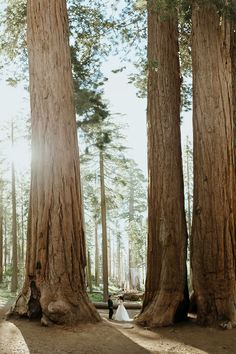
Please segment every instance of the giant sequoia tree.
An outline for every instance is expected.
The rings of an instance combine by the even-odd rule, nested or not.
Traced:
[[[192,243],[192,257],[193,285],[196,296],[199,322],[203,324],[210,324],[223,320],[236,321],[235,304],[235,223],[234,216],[235,178],[233,136],[232,91],[230,47],[230,25],[228,20],[221,17],[215,6],[211,3],[195,2],[192,16],[193,36],[192,40],[193,72],[193,117],[194,139],[194,193]]]
[[[148,61],[149,65],[148,86],[148,108],[147,112],[148,128],[148,173],[149,177],[148,198],[148,257],[146,286],[144,302],[142,312],[139,316],[137,321],[152,326],[164,326],[172,324],[175,320],[186,317],[187,307],[186,260],[186,249],[187,233],[184,209],[184,200],[180,137],[180,75],[178,53],[178,45],[177,18],[175,9],[166,7],[167,2],[149,1],[148,12]]]
[[[28,0],[27,13],[27,40],[29,60],[31,110],[32,118],[32,168],[28,231],[26,270],[26,277],[22,292],[16,303],[14,311],[21,314],[37,315],[41,312],[51,320],[60,323],[70,323],[79,320],[90,321],[99,320],[99,316],[95,309],[89,301],[85,291],[85,277],[84,270],[86,259],[83,221],[81,209],[81,200],[79,158],[74,107],[67,16],[65,0]]]

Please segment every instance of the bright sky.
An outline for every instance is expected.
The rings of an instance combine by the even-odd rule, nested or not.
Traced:
[[[16,87],[12,87],[7,85],[3,79],[0,83],[1,106],[1,108],[0,122],[7,121],[14,117],[23,110],[25,110],[24,104],[25,100],[24,101],[24,96],[26,96],[25,92],[23,92],[23,88],[21,84]]]
[[[1,81],[0,84],[1,105],[0,112],[0,132],[1,152],[1,156],[10,162],[13,160],[18,171],[22,172],[29,167],[30,161],[30,154],[29,147],[27,142],[24,138],[25,130],[25,124],[26,120],[29,116],[29,102],[27,99],[27,94],[22,85],[18,85],[17,87],[11,87],[7,85],[4,81]],[[11,126],[12,120],[14,121],[15,131],[14,130],[15,142],[14,147],[11,146]]]
[[[147,169],[147,161],[146,156],[147,150],[146,127],[146,100],[144,99],[137,98],[136,94],[137,90],[132,84],[128,84],[128,77],[126,72],[123,72],[115,74],[110,71],[116,69],[120,66],[119,60],[112,58],[108,63],[104,65],[105,76],[107,76],[108,80],[105,84],[105,95],[110,103],[110,109],[112,113],[119,113],[125,116],[119,120],[129,124],[125,133],[127,136],[128,147],[130,147],[129,154],[138,164],[141,169],[145,172]]]

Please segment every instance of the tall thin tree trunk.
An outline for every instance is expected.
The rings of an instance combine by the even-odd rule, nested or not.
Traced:
[[[148,196],[148,240],[147,275],[144,301],[142,311],[137,320],[140,323],[151,327],[172,325],[177,320],[185,319],[187,315],[188,303],[187,277],[186,270],[186,255],[187,233],[184,206],[183,177],[182,168],[180,131],[180,74],[178,54],[178,40],[177,17],[175,9],[165,10],[165,1],[158,9],[154,0],[148,3],[148,61],[149,65],[148,82],[148,105],[147,110],[148,132],[148,173],[149,177]]]
[[[15,292],[17,291],[18,281],[18,252],[17,247],[18,249],[17,240],[17,226],[16,205],[16,196],[15,175],[15,170],[14,161],[12,161],[11,165],[12,181],[11,179],[12,187],[12,239],[12,271],[11,288],[11,292]],[[14,128],[13,123],[12,121],[11,130],[11,136],[12,150],[14,146]]]
[[[93,289],[92,286],[92,282],[91,267],[91,258],[90,253],[88,250],[87,257],[87,273],[88,285],[90,293],[92,293]]]
[[[132,271],[134,267],[134,259],[133,261],[134,256],[132,250],[133,250],[132,243],[131,235],[129,235],[129,241],[128,239],[129,244],[128,263],[129,268],[128,270],[129,288],[130,290],[134,289],[133,281],[132,276]],[[129,186],[130,184],[129,199],[129,225],[134,219],[134,192],[132,174],[130,177]]]
[[[207,4],[194,5],[192,17],[193,30],[192,43],[193,67],[193,118],[194,140],[194,194],[192,240],[192,254],[193,286],[197,303],[197,315],[199,323],[209,325],[224,320],[236,321],[235,302],[235,222],[234,218],[235,178],[233,138],[232,89],[230,49],[230,27],[229,22],[221,19],[215,5]]]
[[[111,238],[110,232],[109,231],[108,242],[108,247],[109,253],[108,262],[109,260],[108,265],[109,263],[108,272],[108,279],[111,279],[112,269],[111,255],[112,253]]]
[[[3,244],[3,189],[2,180],[0,180],[0,283],[2,282],[3,278],[3,249],[4,251]]]
[[[188,282],[189,290],[191,293],[192,289],[192,269],[190,263],[190,257],[191,249],[190,251],[191,238],[192,218],[192,176],[192,151],[190,147],[190,142],[188,138],[187,137],[186,148],[186,186],[187,192],[186,190],[187,196],[187,225],[189,240],[187,255],[188,265],[189,265],[188,272]]]
[[[25,258],[25,250],[24,233],[24,206],[23,204],[24,200],[22,200],[21,211],[21,260],[22,264],[24,264]]]
[[[186,162],[187,184],[187,222],[189,238],[191,237],[191,227],[192,223],[191,210],[191,196],[192,198],[191,191],[191,187],[190,169],[191,153],[190,148],[190,144],[189,140],[187,140],[186,153]]]
[[[27,39],[29,62],[30,92],[32,132],[32,155],[31,184],[27,239],[26,276],[23,289],[13,309],[13,313],[37,317],[43,315],[44,323],[48,318],[53,322],[70,324],[80,321],[86,322],[101,320],[99,315],[87,296],[85,275],[86,257],[80,178],[79,156],[74,103],[74,94],[71,68],[66,0],[28,0],[27,9]]]
[[[20,231],[21,226],[19,222],[18,221],[17,219],[17,241],[18,239],[17,246],[17,261],[19,268],[21,264],[21,244],[20,239],[21,229]]]
[[[121,266],[121,237],[120,233],[118,233],[117,238],[117,266],[118,280],[118,284],[120,287],[121,283],[122,275],[121,276],[122,271]]]
[[[98,236],[98,227],[96,215],[94,219],[95,235],[95,286],[98,286],[99,284],[99,253]]]
[[[108,296],[108,254],[107,239],[107,235],[106,214],[106,202],[104,174],[104,161],[103,152],[101,149],[99,154],[100,168],[100,177],[101,199],[101,206],[102,228],[102,247],[103,255],[102,253],[103,265],[103,300],[107,302]]]
[[[7,215],[6,208],[4,208],[4,271],[6,274],[7,266],[7,256],[8,252],[7,237]]]
[[[115,238],[113,238],[112,247],[112,279],[114,279],[115,281],[116,277],[116,262],[117,261],[116,257],[117,259],[116,254],[116,242]]]

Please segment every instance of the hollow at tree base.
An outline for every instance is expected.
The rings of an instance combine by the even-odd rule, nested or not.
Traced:
[[[101,319],[99,314],[96,310],[92,303],[90,303],[86,296],[80,298],[80,302],[76,305],[64,300],[59,297],[54,301],[50,301],[50,299],[45,296],[39,297],[39,291],[37,296],[34,294],[32,297],[32,293],[29,289],[26,294],[20,293],[16,299],[15,303],[11,307],[7,314],[8,318],[12,316],[28,317],[30,319],[41,319],[42,325],[47,326],[53,323],[62,324],[73,325],[80,322],[87,323],[92,323],[99,322]]]

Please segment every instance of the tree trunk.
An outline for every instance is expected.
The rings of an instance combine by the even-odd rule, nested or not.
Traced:
[[[24,286],[21,295],[17,300],[13,312],[25,315],[38,317],[42,313],[45,319],[49,318],[52,322],[70,324],[80,321],[99,321],[100,317],[94,307],[90,302],[86,293],[85,269],[86,263],[86,257],[80,179],[79,158],[70,57],[66,0],[28,0],[27,14],[28,28],[28,35],[27,40],[29,59],[32,132],[32,165],[30,198],[27,239],[26,274]]]
[[[180,75],[178,53],[178,44],[177,17],[174,8],[168,13],[163,9],[156,9],[156,2],[151,0],[148,9],[148,58],[149,64],[148,87],[148,106],[147,110],[148,132],[148,174],[149,178],[148,195],[148,239],[147,272],[145,295],[142,311],[137,320],[140,323],[151,327],[172,325],[177,320],[185,319],[187,314],[188,300],[186,269],[186,254],[187,232],[184,208],[183,177],[182,168],[180,132]]]
[[[7,236],[7,215],[6,208],[4,208],[4,271],[6,274],[7,266],[7,257],[8,253]]]
[[[18,266],[20,269],[21,263],[21,248],[20,237],[21,229],[20,231],[21,226],[19,222],[18,221],[17,219],[17,226],[16,224],[17,228],[16,226],[17,232],[17,240],[18,238],[17,247],[17,260]]]
[[[191,182],[193,177],[192,172],[192,168],[191,170],[192,165],[191,160],[192,162],[192,153],[189,139],[187,137],[186,150],[186,174],[187,196],[187,226],[189,238],[191,238],[192,215],[192,186]]]
[[[129,269],[128,270],[129,289],[133,291],[135,287],[133,283],[132,271],[134,270],[135,266],[135,264],[133,252],[133,247],[131,235],[129,235],[129,239],[128,241],[129,245],[128,262]],[[130,185],[129,198],[129,225],[134,219],[134,196],[133,179],[131,174],[129,184]]]
[[[192,20],[193,28],[192,46],[193,62],[193,118],[194,140],[194,193],[192,243],[192,256],[193,284],[197,305],[197,312],[198,320],[201,324],[210,325],[222,320],[236,321],[235,306],[235,241],[234,212],[235,180],[233,138],[232,93],[231,66],[230,53],[230,24],[221,19],[213,5],[203,5],[199,6],[195,4],[193,8]]]
[[[192,217],[192,211],[193,189],[192,185],[193,181],[193,173],[192,146],[187,136],[185,148],[185,181],[186,189],[185,193],[186,197],[186,201],[187,227],[189,240],[187,252],[187,260],[189,267],[187,268],[188,272],[188,283],[189,291],[191,294],[192,288],[192,271],[190,263],[190,255],[191,251],[190,249],[191,239]]]
[[[98,228],[97,219],[96,215],[94,219],[95,233],[95,286],[98,286],[99,284],[99,254],[98,237]]]
[[[16,196],[15,175],[15,170],[14,161],[12,161],[11,165],[12,181],[11,179],[12,187],[12,238],[12,269],[11,288],[11,292],[15,292],[17,291],[18,283],[18,254],[17,247],[18,249],[17,240],[17,226],[16,205]],[[11,130],[11,135],[12,149],[14,146],[14,128],[13,123],[12,121]]]
[[[88,283],[89,291],[91,294],[93,290],[92,286],[92,282],[91,267],[91,260],[90,253],[88,250],[87,257],[88,259],[87,264],[88,262],[87,267],[87,273]]]
[[[231,62],[232,70],[231,68],[232,76],[232,95],[233,113],[233,120],[234,126],[233,124],[234,130],[234,161],[236,161],[236,19],[232,18],[231,21],[230,38],[231,36]]]
[[[25,260],[25,250],[24,233],[24,204],[23,206],[24,201],[22,198],[21,213],[21,255],[20,260],[21,258],[21,263],[24,264]]]
[[[111,236],[109,231],[108,240],[108,248],[109,254],[108,261],[109,259],[108,265],[109,263],[108,272],[108,279],[111,279],[112,275],[112,264],[111,259],[112,255],[111,257],[112,251],[111,240]]]
[[[3,279],[3,196],[3,184],[1,178],[0,181],[0,283],[2,283]]]
[[[112,277],[113,281],[115,281],[117,277],[116,276],[117,268],[116,270],[117,266],[116,267],[117,262],[116,247],[116,239],[114,235],[112,245]]]
[[[103,151],[101,150],[99,155],[100,163],[100,177],[101,199],[101,206],[102,228],[102,247],[103,255],[102,253],[103,265],[103,300],[107,302],[108,296],[108,257],[107,236],[106,215],[106,200],[105,191],[104,170],[104,162]]]
[[[119,288],[121,285],[121,281],[122,283],[121,278],[122,280],[121,272],[122,274],[121,265],[121,236],[120,231],[117,235],[117,276],[118,274],[117,279]]]

